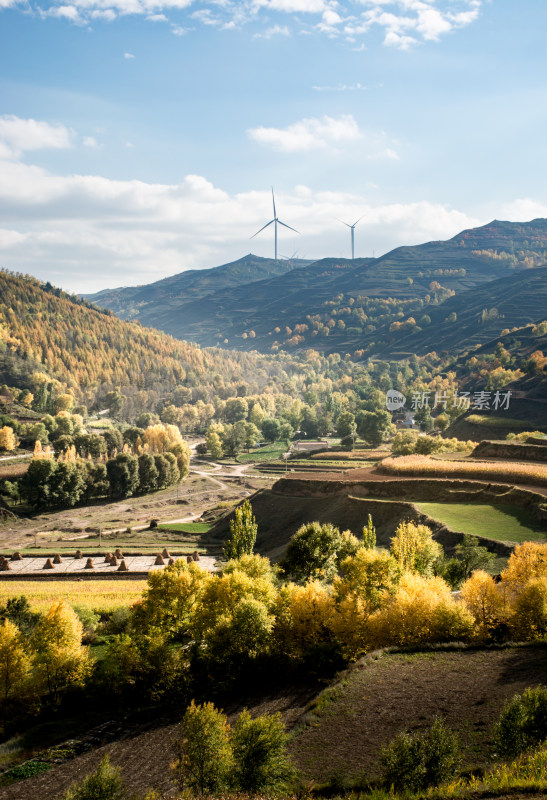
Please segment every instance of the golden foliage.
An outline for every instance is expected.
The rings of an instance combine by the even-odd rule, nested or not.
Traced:
[[[405,573],[394,596],[378,611],[369,617],[368,632],[370,646],[404,645],[467,639],[472,635],[473,620],[466,608],[452,599],[450,588],[440,577],[427,578],[416,574]]]
[[[501,463],[474,461],[453,461],[437,459],[432,459],[424,455],[407,455],[383,460],[380,467],[382,472],[399,475],[420,475],[438,477],[457,477],[496,480],[547,486],[547,467],[542,465],[509,462]]]

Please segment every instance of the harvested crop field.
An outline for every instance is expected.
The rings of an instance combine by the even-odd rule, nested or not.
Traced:
[[[0,582],[0,606],[4,605],[9,598],[18,597],[22,595],[26,596],[33,611],[44,612],[55,602],[63,600],[71,605],[80,606],[107,611],[123,606],[129,606],[140,599],[146,584],[146,580],[108,579],[94,580],[32,581],[24,580],[18,581]]]
[[[326,780],[336,772],[356,776],[363,773],[371,777],[376,774],[380,750],[401,730],[417,731],[428,727],[436,715],[442,716],[450,727],[459,732],[464,754],[464,766],[470,768],[483,766],[488,759],[491,731],[505,700],[529,686],[547,683],[547,645],[542,646],[486,650],[464,650],[384,655],[376,659],[370,656],[357,663],[338,685],[330,688],[320,696],[304,719],[306,723],[293,742],[293,751],[299,765],[307,776],[316,780]]]
[[[403,729],[416,730],[428,727],[436,714],[445,717],[449,725],[460,732],[467,766],[477,766],[485,763],[489,744],[489,732],[505,700],[526,687],[547,682],[547,645],[483,650],[459,650],[406,654],[389,654],[367,657],[341,675],[341,681],[314,699],[311,691],[289,689],[258,700],[244,700],[253,714],[281,712],[288,727],[296,731],[290,746],[296,763],[311,780],[322,781],[334,773],[375,775],[377,768],[379,749]],[[123,733],[118,739],[63,764],[55,766],[48,772],[0,790],[0,800],[33,800],[37,797],[55,797],[95,768],[103,755],[108,752],[112,761],[121,767],[124,778],[133,792],[154,786],[166,792],[170,787],[169,768],[172,740],[177,730],[176,721],[166,719],[144,729]],[[243,700],[226,711],[241,711]]]

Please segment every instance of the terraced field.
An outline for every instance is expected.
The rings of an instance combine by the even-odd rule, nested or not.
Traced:
[[[472,535],[509,543],[519,543],[525,541],[545,541],[547,537],[547,526],[541,524],[525,509],[507,504],[443,503],[418,502],[414,504],[418,510],[437,520],[453,530]]]

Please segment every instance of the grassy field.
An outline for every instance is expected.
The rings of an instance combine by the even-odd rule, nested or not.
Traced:
[[[139,600],[146,585],[146,580],[132,580],[114,579],[116,580],[54,581],[12,581],[0,582],[0,606],[4,605],[9,598],[25,595],[29,602],[33,611],[44,612],[55,602],[62,600],[74,606],[85,606],[92,609],[112,610],[121,606],[128,606]]]
[[[547,466],[514,462],[498,463],[483,461],[455,461],[436,459],[423,455],[409,455],[385,459],[380,466],[381,472],[403,476],[423,476],[445,478],[453,478],[460,477],[481,480],[491,480],[509,483],[519,483],[542,486],[547,486]]]
[[[547,537],[547,528],[543,527],[524,509],[507,504],[499,504],[493,505],[468,503],[426,503],[420,502],[415,504],[420,511],[446,525],[451,529],[472,535],[509,543],[519,543],[525,541],[545,541]]]
[[[158,525],[158,529],[169,531],[174,531],[192,534],[197,534],[206,533],[211,526],[207,523],[189,522],[184,523],[166,523]]]
[[[248,453],[242,453],[237,458],[237,462],[242,463],[250,463],[267,461],[280,459],[283,453],[287,452],[288,446],[288,442],[284,441],[285,442],[275,442],[260,448],[257,448]]]

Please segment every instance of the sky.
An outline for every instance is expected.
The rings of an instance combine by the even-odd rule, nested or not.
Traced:
[[[350,232],[340,221],[355,223],[355,256],[381,255],[395,247],[451,237],[463,229],[498,219],[521,221],[547,216],[547,164],[545,153],[547,110],[546,51],[547,2],[539,0],[149,0],[0,0],[0,267],[46,279],[70,292],[86,292],[147,283],[185,270],[217,266],[248,254],[273,257],[273,225],[251,240],[251,236],[272,218],[272,186],[279,219],[299,232],[279,229],[279,254],[285,258],[350,257]]]

